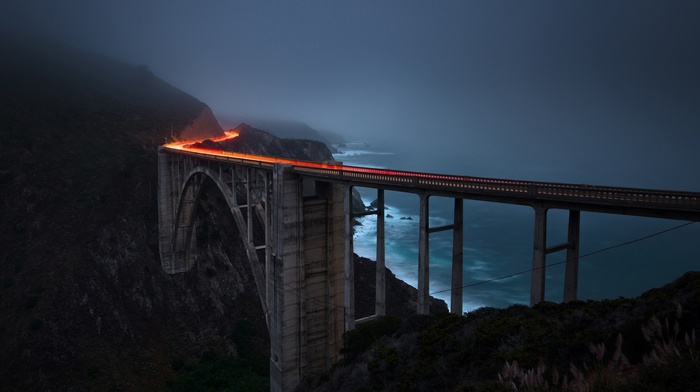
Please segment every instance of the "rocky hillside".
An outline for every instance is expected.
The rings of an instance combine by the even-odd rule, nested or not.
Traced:
[[[360,327],[348,337],[345,349],[346,360],[320,385],[307,385],[308,390],[329,391],[381,390],[386,391],[436,391],[440,390],[471,391],[700,391],[700,346],[696,336],[700,326],[700,272],[689,272],[662,288],[650,290],[637,298],[599,301],[576,301],[564,304],[542,302],[533,308],[517,305],[504,309],[482,308],[461,316],[415,316],[404,321],[389,317]]]
[[[232,128],[241,123],[246,123],[257,129],[271,133],[280,138],[287,139],[297,139],[314,140],[322,142],[331,149],[331,144],[340,143],[345,141],[343,137],[333,132],[316,130],[308,125],[300,122],[278,120],[241,116],[223,115],[217,117],[221,125],[227,128]]]
[[[254,128],[247,124],[242,123],[230,130],[239,133],[237,137],[217,142],[210,140],[206,140],[193,144],[193,146],[250,154],[296,159],[320,162],[333,160],[332,152],[323,142],[315,140],[305,139],[282,139],[268,132]]]
[[[164,390],[205,358],[246,356],[259,374],[267,371],[269,340],[255,287],[239,240],[226,205],[215,192],[205,192],[197,211],[199,262],[188,274],[167,275],[161,271],[157,238],[157,147],[167,141],[206,138],[224,134],[206,105],[154,76],[145,66],[134,66],[68,47],[32,40],[0,37],[0,79],[0,299],[0,384],[3,391],[47,390],[148,391]],[[284,141],[270,140],[269,154],[286,148]],[[298,149],[311,149],[314,143],[303,142]],[[305,159],[326,159],[323,155],[307,155]]]
[[[153,76],[145,67],[136,67],[62,46],[3,37],[0,64],[0,249],[0,362],[0,382],[6,390],[158,390],[175,375],[171,363],[189,362],[208,350],[233,351],[230,321],[252,313],[238,307],[251,285],[242,277],[247,273],[210,275],[207,269],[223,269],[235,259],[235,248],[227,259],[219,252],[208,254],[192,273],[172,276],[162,273],[158,256],[156,201],[157,168],[156,146],[174,138],[215,136],[223,133],[205,104]]]

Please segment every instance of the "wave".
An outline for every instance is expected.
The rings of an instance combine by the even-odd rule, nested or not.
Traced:
[[[416,245],[418,240],[419,224],[419,219],[416,215],[403,210],[393,205],[387,204],[385,208],[385,255],[386,265],[398,278],[417,288],[418,252]],[[355,226],[354,245],[354,253],[376,261],[376,251],[377,215],[368,215],[358,219],[362,226]],[[437,292],[434,296],[443,300],[450,306],[450,292],[444,282],[450,282],[449,278],[445,279],[445,274],[452,271],[442,271],[442,266],[447,264],[442,258],[434,256],[431,262],[431,274],[434,279],[430,279],[430,293]],[[444,219],[437,217],[431,217],[431,226],[436,226],[444,223]],[[368,206],[371,201],[363,198],[363,203]]]

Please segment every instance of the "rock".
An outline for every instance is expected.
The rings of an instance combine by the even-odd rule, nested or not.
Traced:
[[[366,211],[367,209],[362,200],[360,192],[355,188],[353,188],[352,193],[352,208],[354,213],[361,213]]]
[[[359,318],[366,317],[374,314],[375,292],[375,284],[376,262],[372,260],[354,254],[355,288],[355,295],[356,317]],[[417,290],[405,282],[399,279],[388,269],[386,269],[386,314],[398,317],[403,319],[415,315],[417,311]],[[446,303],[443,300],[430,296],[430,314],[447,314],[449,311]]]
[[[219,142],[221,150],[228,151],[259,155],[289,158],[317,162],[330,161],[334,160],[332,154],[328,147],[323,143],[318,141],[302,139],[281,139],[271,133],[256,129],[244,123],[231,130],[239,133],[238,137]]]

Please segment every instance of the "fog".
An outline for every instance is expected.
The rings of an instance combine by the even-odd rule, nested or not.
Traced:
[[[351,2],[283,1],[247,2],[122,1],[102,2],[76,0],[64,2],[26,1],[4,6],[1,18],[4,30],[47,37],[136,64],[143,64],[161,78],[207,103],[217,115],[249,116],[298,121],[343,134],[349,139],[366,141],[409,153],[423,152],[420,169],[475,175],[700,191],[700,160],[695,151],[700,142],[700,23],[700,3],[693,1],[564,1],[355,1]]]

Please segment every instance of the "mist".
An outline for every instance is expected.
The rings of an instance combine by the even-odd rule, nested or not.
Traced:
[[[343,134],[347,139],[385,145],[405,153],[422,153],[421,166],[408,169],[486,176],[690,190],[700,189],[700,177],[692,175],[700,166],[695,149],[699,145],[700,103],[700,6],[697,2],[605,1],[569,2],[475,2],[363,1],[350,3],[305,1],[293,2],[152,2],[26,1],[8,5],[1,18],[5,32],[43,36],[132,63],[145,65],[157,76],[207,103],[218,116],[245,116],[297,121]]]

